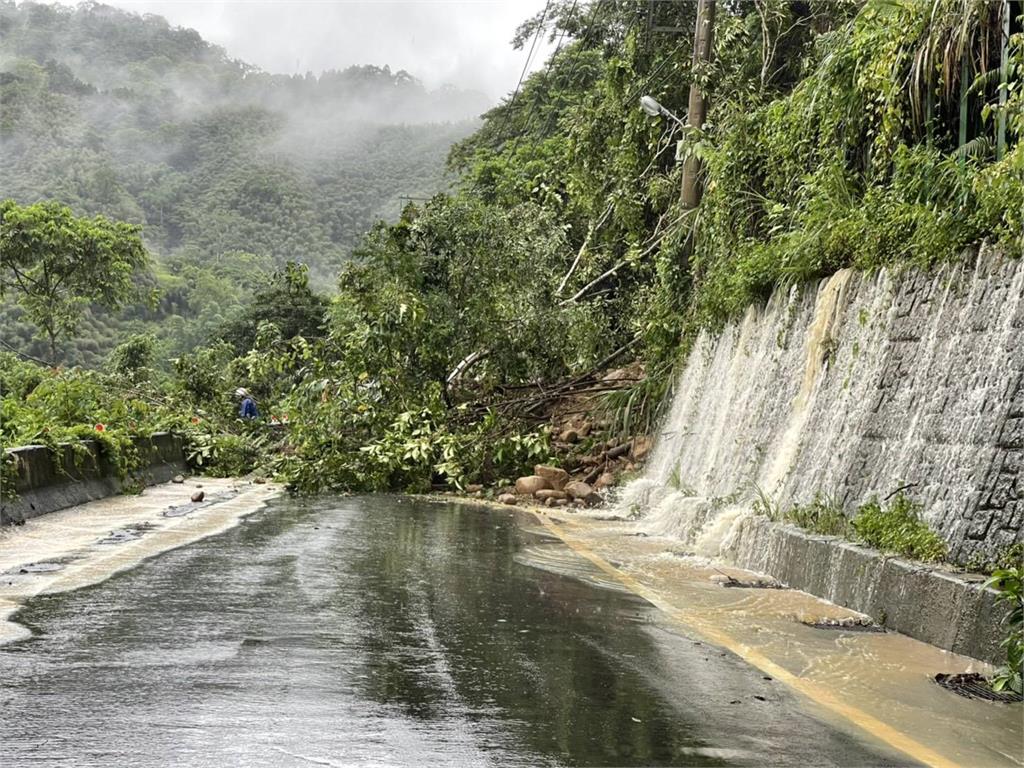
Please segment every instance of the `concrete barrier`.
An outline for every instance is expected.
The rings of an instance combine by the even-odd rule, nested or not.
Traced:
[[[26,519],[120,493],[123,486],[95,441],[85,440],[78,445],[64,444],[55,449],[38,445],[19,447],[7,451],[14,456],[17,475],[15,486],[17,498],[0,498],[0,525]],[[165,482],[186,469],[182,438],[166,432],[133,439],[141,459],[140,469],[133,477],[133,481],[147,485]]]
[[[758,515],[744,520],[722,554],[739,567],[767,574],[790,586],[869,616],[880,625],[949,651],[996,664],[1005,664],[1005,651],[999,646],[1007,631],[1007,607],[996,602],[996,592],[982,587],[983,577],[976,574],[960,573],[905,560],[834,537],[812,534],[790,525],[772,522]]]

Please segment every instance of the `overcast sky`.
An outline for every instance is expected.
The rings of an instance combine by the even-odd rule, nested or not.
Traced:
[[[510,42],[519,23],[544,7],[544,0],[235,0],[228,2],[207,2],[203,0],[105,0],[108,4],[141,13],[156,13],[174,25],[194,28],[207,40],[222,46],[232,55],[274,73],[301,73],[343,68],[356,64],[390,65],[392,69],[405,69],[432,88],[445,83],[483,91],[495,101],[515,87],[525,62],[527,50],[514,51]],[[545,45],[530,69],[539,67],[550,50]]]

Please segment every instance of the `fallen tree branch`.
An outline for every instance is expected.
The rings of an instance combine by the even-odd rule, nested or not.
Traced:
[[[450,388],[452,384],[462,377],[470,368],[490,354],[490,350],[479,350],[471,353],[465,357],[459,362],[446,379],[446,388]]]
[[[577,253],[575,258],[569,270],[562,279],[558,287],[555,292],[555,296],[560,296],[566,285],[574,273],[580,262],[583,255],[586,251],[593,235],[604,223],[607,218],[612,212],[614,208],[614,203],[611,203],[596,223],[591,223],[584,241]]]
[[[918,481],[901,486],[894,490],[884,497],[883,501],[887,501],[891,498],[904,491],[919,485]]]

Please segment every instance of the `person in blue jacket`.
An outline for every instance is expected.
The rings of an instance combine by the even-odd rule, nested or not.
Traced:
[[[245,388],[238,388],[235,393],[241,400],[239,415],[242,420],[255,420],[260,416],[254,400]]]

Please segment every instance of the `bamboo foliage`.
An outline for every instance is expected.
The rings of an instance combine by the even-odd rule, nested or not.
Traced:
[[[990,77],[998,77],[999,67],[993,68],[993,62],[998,63],[998,52],[1004,43],[1002,25],[1005,0],[931,0],[927,21],[916,40],[907,40],[912,49],[912,64],[909,75],[908,94],[914,128],[920,131],[932,117],[929,97],[938,97],[942,104],[953,107],[969,87],[975,88],[982,83],[990,83]],[[909,12],[915,0],[902,0],[898,4]],[[965,71],[968,79],[962,78]]]

